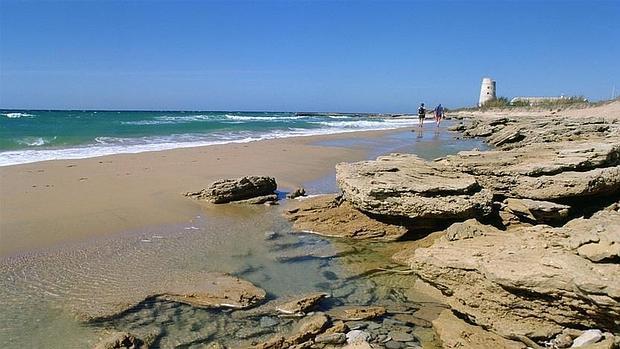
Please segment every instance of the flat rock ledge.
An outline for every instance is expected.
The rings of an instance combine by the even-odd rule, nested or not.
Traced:
[[[426,161],[412,154],[394,154],[387,156],[383,156],[374,161],[366,161],[354,163],[341,163],[336,166],[337,182],[344,195],[345,200],[357,209],[368,214],[400,220],[404,223],[412,221],[422,225],[424,221],[447,220],[463,220],[468,218],[487,215],[491,212],[493,197],[492,192],[482,188],[474,176],[457,171],[440,163]]]
[[[260,204],[271,201],[276,201],[277,199],[275,192],[277,185],[275,178],[263,176],[249,176],[245,177],[230,179],[225,179],[214,182],[208,187],[196,192],[188,192],[183,195],[199,200],[204,200],[216,204],[220,204],[234,202],[253,204]]]
[[[215,272],[186,272],[172,278],[160,285],[151,285],[120,293],[116,293],[107,298],[102,297],[88,302],[81,303],[72,310],[79,319],[85,322],[92,322],[103,321],[117,317],[139,306],[143,303],[154,300],[166,300],[203,308],[224,308],[243,309],[252,307],[264,301],[266,297],[266,291],[245,280],[228,274]]]
[[[451,226],[444,237],[439,239],[429,248],[420,248],[412,252],[404,251],[399,253],[422,280],[440,290],[448,304],[456,311],[466,316],[471,322],[493,331],[507,338],[518,335],[534,338],[549,338],[562,331],[565,327],[598,328],[618,333],[620,326],[620,271],[618,248],[620,244],[620,213],[616,204],[587,219],[576,219],[559,228],[542,225],[512,229],[506,232],[479,223],[473,220]]]
[[[293,228],[298,231],[309,232],[324,236],[337,237],[356,239],[368,239],[389,241],[396,240],[406,234],[407,230],[405,227],[383,223],[373,219],[356,209],[348,202],[342,200],[342,198],[336,195],[323,195],[309,198],[298,202],[296,207],[289,209],[285,212],[285,216],[290,220],[294,222]]]

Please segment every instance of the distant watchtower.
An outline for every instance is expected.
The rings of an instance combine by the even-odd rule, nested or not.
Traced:
[[[482,79],[479,101],[478,106],[481,107],[487,102],[496,99],[496,81],[486,77]]]

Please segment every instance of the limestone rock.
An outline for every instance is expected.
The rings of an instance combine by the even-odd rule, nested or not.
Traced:
[[[433,326],[441,342],[444,349],[482,349],[495,348],[518,349],[523,349],[527,347],[521,343],[503,338],[493,333],[486,331],[479,327],[470,325],[459,319],[449,310],[444,310],[438,318],[432,321]]]
[[[194,306],[212,308],[245,308],[250,307],[264,300],[266,296],[266,292],[249,282],[230,275],[219,273],[210,273],[209,277],[204,279],[200,283],[189,286],[185,285],[171,285],[169,289],[159,296],[167,299]]]
[[[521,199],[507,198],[504,202],[508,210],[515,215],[525,217],[525,218],[535,222],[546,223],[558,223],[566,220],[569,214],[570,206],[547,201],[542,201],[527,199]]]
[[[596,196],[613,195],[620,192],[620,141],[603,140],[599,141],[579,141],[544,144],[532,144],[508,151],[466,151],[438,160],[440,164],[473,176],[484,188],[507,197],[522,198],[546,201],[553,201]]]
[[[383,316],[386,312],[386,308],[379,306],[358,306],[352,305],[350,306],[343,306],[334,308],[329,311],[330,316],[335,319],[347,321],[355,321],[372,319],[378,317]]]
[[[321,313],[317,313],[315,314],[304,318],[296,325],[292,335],[286,340],[286,343],[291,344],[298,344],[303,342],[309,339],[314,337],[323,331],[329,323],[329,318],[325,314]]]
[[[211,184],[209,187],[197,192],[190,192],[185,194],[186,196],[201,200],[205,200],[217,204],[226,203],[235,201],[246,200],[258,197],[272,196],[277,187],[275,178],[262,176],[249,176],[240,178],[219,180]]]
[[[287,194],[287,198],[292,199],[294,199],[298,197],[305,196],[306,194],[306,192],[304,188],[303,187],[299,187]]]
[[[535,222],[548,223],[556,223],[567,219],[570,208],[570,206],[547,201],[542,201],[527,199],[517,199],[509,198],[503,201],[509,211],[518,216],[522,216]]]
[[[599,240],[608,239],[616,235],[620,221],[620,212],[605,209],[590,218],[571,221],[560,229],[542,225],[515,229],[505,232],[487,232],[474,238],[451,240],[440,238],[430,247],[416,249],[408,263],[421,279],[442,291],[446,302],[458,312],[466,315],[473,322],[505,336],[513,334],[523,335],[533,338],[549,338],[562,330],[561,324],[575,324],[582,326],[617,329],[620,325],[620,266],[616,263],[595,263],[579,254],[579,247],[592,240],[593,233],[599,236]]]
[[[261,204],[273,204],[277,202],[278,198],[279,197],[275,194],[272,194],[268,195],[264,195],[242,200],[234,201],[234,203],[239,204],[252,204],[256,205]]]
[[[91,302],[83,302],[83,308],[76,308],[72,309],[80,320],[87,322],[93,322],[113,318],[131,310],[143,302],[160,299],[182,303],[197,307],[210,308],[228,308],[243,309],[251,307],[263,301],[267,295],[265,291],[249,282],[228,274],[215,272],[191,272],[179,272],[171,277],[166,276],[166,281],[159,284],[146,284],[133,290],[128,290],[121,294],[116,293],[107,298],[99,297]]]
[[[337,195],[322,195],[300,201],[295,208],[289,209],[285,214],[286,217],[294,222],[294,229],[307,232],[312,232],[323,236],[344,237],[355,239],[392,240],[396,240],[402,236],[407,232],[406,228],[400,226],[382,223],[371,218],[352,207],[350,203],[342,201]]]
[[[483,224],[474,219],[466,220],[468,221],[453,224],[449,227],[446,230],[445,238],[450,241],[474,238],[474,237],[500,233],[499,229],[493,227],[488,225]]]
[[[302,314],[314,306],[323,299],[328,296],[328,294],[319,292],[308,294],[289,301],[276,307],[276,311],[286,314]]]
[[[566,229],[570,229],[571,235],[566,242],[565,246],[577,252],[577,254],[594,262],[617,261],[620,257],[620,220],[617,219],[618,211],[612,210],[605,210],[595,214],[595,219],[598,225],[592,225],[589,219],[582,218],[573,220],[564,225]]]
[[[343,333],[325,333],[317,336],[316,337],[314,341],[315,343],[332,344],[341,344],[346,342],[346,335]]]
[[[526,115],[518,117],[503,117],[483,119],[477,119],[463,125],[463,134],[468,137],[488,137],[489,142],[505,150],[514,149],[533,143],[549,143],[570,140],[597,139],[608,138],[618,134],[619,125],[602,118],[571,118],[562,116],[558,117],[547,116],[543,117]]]
[[[280,335],[276,335],[263,342],[253,345],[249,348],[247,349],[280,349],[284,348],[285,340],[286,340],[284,336]]]
[[[374,161],[366,161],[354,163],[341,163],[336,166],[338,184],[346,200],[359,210],[376,216],[400,218],[411,220],[421,225],[423,221],[444,220],[462,220],[487,214],[491,211],[492,193],[481,188],[474,176],[456,171],[437,162],[427,162],[414,155],[408,154],[393,154],[388,156],[383,156]]]

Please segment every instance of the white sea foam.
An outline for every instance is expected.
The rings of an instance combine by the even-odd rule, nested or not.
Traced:
[[[306,136],[344,133],[369,130],[384,130],[417,125],[417,120],[411,119],[384,119],[380,120],[370,120],[319,122],[322,127],[313,129],[291,128],[263,133],[247,131],[225,132],[214,132],[202,134],[176,134],[165,136],[156,136],[132,138],[110,137],[97,137],[93,145],[61,149],[32,149],[0,152],[0,166],[4,166],[50,160],[90,158],[99,156],[128,153],[137,153],[173,149],[232,143],[245,143],[262,140],[300,136]]]
[[[40,137],[24,137],[26,138],[18,139],[16,142],[23,145],[30,146],[42,146],[46,144],[48,144],[57,137],[53,137],[52,139]]]
[[[4,116],[8,118],[14,118],[29,117],[34,116],[34,115],[26,113],[14,112],[10,112],[12,113],[0,113],[0,115]]]
[[[411,119],[378,119],[376,120],[367,120],[345,121],[315,121],[309,123],[325,126],[332,128],[342,128],[369,129],[388,129],[403,126],[409,126],[417,123],[418,122]]]
[[[285,120],[297,120],[307,118],[306,116],[255,116],[243,115],[225,114],[225,117],[231,120],[246,121],[273,121],[275,122]]]
[[[121,124],[126,125],[154,125],[167,124],[171,124],[175,123],[174,121],[156,120],[139,120],[135,121],[122,121]]]

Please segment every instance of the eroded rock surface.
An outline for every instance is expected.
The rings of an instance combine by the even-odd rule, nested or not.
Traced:
[[[286,213],[287,218],[293,221],[295,230],[311,232],[324,236],[341,237],[356,239],[395,240],[404,235],[407,231],[406,227],[382,223],[371,218],[351,206],[351,204],[342,200],[337,195],[323,195],[316,197],[306,199],[298,202],[296,207],[289,209]]]
[[[289,300],[277,306],[276,305],[276,310],[281,313],[286,314],[303,314],[314,306],[323,299],[329,296],[328,294],[320,292],[314,292],[316,293],[307,294],[291,300]]]
[[[444,349],[460,349],[462,348],[473,349],[503,348],[508,349],[526,349],[525,345],[519,342],[508,340],[498,335],[485,331],[479,327],[470,325],[459,319],[448,309],[442,312],[438,318],[432,321],[433,327],[437,333]]]
[[[546,144],[533,144],[509,151],[466,151],[441,159],[439,163],[466,174],[474,176],[481,186],[503,196],[548,201],[564,200],[585,197],[613,195],[620,191],[620,139],[614,140],[562,142]]]
[[[533,222],[552,223],[559,223],[565,221],[569,216],[570,206],[553,202],[528,199],[523,199],[508,198],[504,202],[508,211],[513,214]]]
[[[468,316],[473,322],[505,336],[516,334],[537,338],[548,338],[572,324],[590,328],[599,328],[617,331],[620,325],[620,265],[616,263],[594,263],[616,258],[612,248],[607,254],[584,252],[583,246],[602,244],[607,247],[620,243],[618,237],[620,214],[613,206],[596,214],[588,219],[577,219],[560,228],[539,225],[502,232],[490,227],[485,232],[483,224],[479,226],[474,238],[439,239],[429,248],[418,248],[408,260],[409,265],[423,280],[441,290],[448,304],[457,311]]]
[[[256,204],[277,199],[274,192],[277,187],[275,178],[263,176],[249,176],[233,179],[225,179],[214,182],[209,187],[196,192],[189,192],[184,195],[195,199],[204,200],[217,204],[227,203],[236,201],[249,200],[247,203],[251,203]]]
[[[456,171],[438,162],[427,162],[412,154],[393,154],[388,156],[383,156],[374,161],[366,161],[354,163],[341,163],[336,166],[337,180],[346,200],[359,210],[376,216],[402,218],[421,224],[425,221],[441,220],[462,220],[487,214],[491,211],[492,193],[482,188],[474,176]]]

